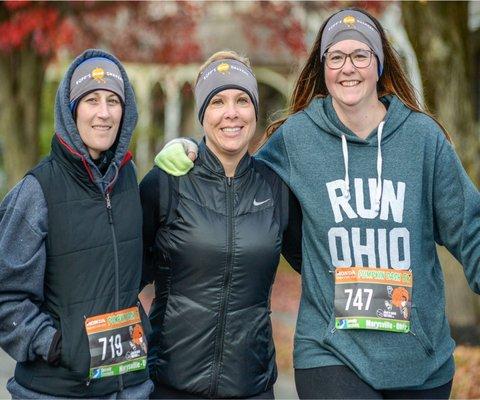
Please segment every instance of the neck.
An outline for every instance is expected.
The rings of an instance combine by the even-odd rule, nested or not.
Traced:
[[[333,99],[332,104],[341,122],[360,138],[365,139],[373,129],[375,129],[384,118],[386,113],[386,110],[383,104],[375,96],[371,101],[353,106],[342,105]]]
[[[241,158],[241,157],[237,159],[233,160],[234,159],[228,158],[222,157],[217,155],[217,156],[221,162],[225,171],[225,175],[228,177],[233,177],[235,173],[236,169]]]
[[[213,153],[218,159],[222,165],[224,170],[227,177],[234,177],[236,169],[240,161],[246,153],[248,151],[246,150],[243,152],[238,154],[228,155],[218,152],[216,150],[209,146],[207,141],[207,146]]]

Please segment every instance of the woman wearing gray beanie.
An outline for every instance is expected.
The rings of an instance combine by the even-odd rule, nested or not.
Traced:
[[[61,398],[147,398],[153,386],[146,368],[146,336],[149,330],[149,323],[137,297],[140,281],[142,252],[141,229],[141,209],[135,171],[128,147],[137,119],[137,110],[133,91],[122,64],[112,55],[100,50],[87,50],[73,61],[60,84],[55,101],[55,132],[50,155],[34,168],[7,194],[0,207],[0,331],[0,346],[17,361],[14,377],[9,380],[7,387],[13,398],[32,399]]]
[[[443,127],[430,115],[421,108],[409,81],[379,22],[364,10],[349,8],[331,15],[323,24],[294,88],[288,117],[275,122],[267,128],[268,141],[256,156],[281,176],[299,200],[303,213],[303,234],[302,295],[294,342],[294,362],[297,391],[301,398],[449,398],[455,368],[453,354],[455,346],[445,313],[444,280],[435,244],[444,245],[461,263],[470,286],[476,293],[480,293],[480,194],[466,174]]]

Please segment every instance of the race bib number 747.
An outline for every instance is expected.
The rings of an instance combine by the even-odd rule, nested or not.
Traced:
[[[360,267],[351,268],[336,268],[335,273],[335,325],[337,329],[365,329],[407,333],[410,329],[410,318],[412,291],[412,271],[402,271],[387,269]]]

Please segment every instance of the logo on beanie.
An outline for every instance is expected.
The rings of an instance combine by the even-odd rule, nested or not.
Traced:
[[[354,16],[348,15],[343,18],[343,23],[348,26],[351,27],[356,24],[356,20]]]
[[[91,75],[92,79],[100,83],[105,83],[105,72],[103,68],[102,68],[99,67],[92,70]]]
[[[225,75],[229,73],[230,67],[230,65],[226,63],[221,63],[221,64],[217,66],[217,71],[220,73]]]

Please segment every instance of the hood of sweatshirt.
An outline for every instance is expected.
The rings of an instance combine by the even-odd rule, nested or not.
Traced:
[[[342,143],[342,153],[345,171],[343,196],[350,201],[350,189],[349,166],[348,143],[354,143],[361,146],[370,146],[377,147],[377,180],[374,203],[374,211],[379,212],[382,190],[382,167],[383,163],[382,152],[382,144],[389,140],[408,117],[412,111],[407,107],[395,96],[388,95],[381,98],[380,99],[387,109],[385,117],[373,131],[364,139],[360,138],[341,122],[334,109],[331,96],[314,99],[304,111],[309,118],[323,131],[338,138]]]
[[[121,167],[131,156],[127,150],[136,125],[138,116],[134,92],[124,68],[118,59],[109,53],[96,49],[89,49],[84,52],[71,63],[60,84],[56,95],[55,106],[55,130],[57,138],[75,157],[80,158],[85,167],[90,178],[97,187],[104,193],[113,186]],[[118,66],[124,82],[125,100],[121,125],[115,142],[111,149],[115,151],[108,156],[109,165],[101,167],[103,175],[99,168],[100,164],[94,162],[90,156],[86,147],[81,138],[70,107],[70,82],[74,71],[79,64],[86,60],[95,57],[103,57],[112,61]]]
[[[309,118],[323,131],[337,137],[341,140],[342,136],[345,136],[347,142],[355,143],[367,146],[378,146],[378,127],[371,132],[365,139],[360,138],[341,122],[334,109],[331,96],[326,97],[314,99],[304,111]],[[393,135],[409,116],[412,111],[407,107],[395,96],[389,95],[379,98],[387,109],[382,130],[381,142],[386,142]]]

